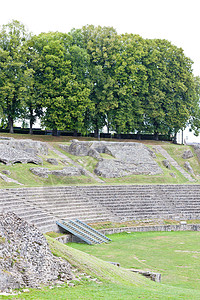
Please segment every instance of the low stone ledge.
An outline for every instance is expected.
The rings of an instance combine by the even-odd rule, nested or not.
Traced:
[[[18,182],[18,181],[8,177],[5,175],[0,173],[0,178],[6,182],[9,183],[14,183],[20,185],[24,185]]]
[[[116,228],[102,229],[98,230],[102,233],[106,235],[111,234],[125,232],[141,232],[160,231],[200,231],[200,224],[181,224],[177,225],[159,225],[143,226],[125,227]]]
[[[184,166],[190,174],[195,175],[193,170],[189,162],[187,160],[184,164]]]
[[[98,231],[105,235],[110,234],[125,232],[129,233],[134,232],[145,232],[158,231],[156,232],[163,231],[169,231],[167,232],[174,231],[200,231],[200,224],[188,224],[184,221],[181,221],[179,225],[159,225],[143,226],[125,227],[115,228],[99,229]],[[83,241],[77,238],[72,234],[66,234],[55,239],[64,244],[70,242],[81,242]],[[56,230],[57,233],[60,230]]]
[[[133,272],[136,273],[140,274],[146,277],[147,278],[151,279],[153,281],[157,282],[161,282],[161,275],[160,273],[156,273],[151,271],[147,271],[135,269],[130,268],[132,269],[128,269],[128,270]]]

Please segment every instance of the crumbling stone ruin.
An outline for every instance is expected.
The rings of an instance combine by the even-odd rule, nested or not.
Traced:
[[[5,145],[1,145],[0,143],[0,162],[5,163],[3,164],[10,165],[16,163],[27,163],[42,164],[42,159],[34,155],[28,153],[22,150],[17,150],[14,148],[9,147],[11,146]]]
[[[154,152],[144,145],[140,143],[136,143],[106,142],[80,142],[77,140],[73,140],[70,146],[60,145],[61,148],[71,154],[79,156],[91,156],[97,159],[98,161],[94,171],[96,175],[101,176],[106,178],[119,177],[135,174],[136,175],[140,174],[151,175],[161,174],[162,170],[154,160],[155,156],[156,157]],[[105,153],[110,155],[110,159],[105,159],[101,157],[100,153]]]
[[[23,140],[19,140],[12,138],[8,138],[0,137],[0,162],[2,162],[7,165],[17,163],[27,163],[42,164],[42,159],[37,156],[41,154],[46,155],[48,154],[48,148],[46,144],[42,142],[30,140],[31,139]]]
[[[29,139],[16,139],[9,137],[0,137],[0,145],[7,145],[18,150],[22,150],[28,153],[30,153],[36,155],[40,154],[47,155],[48,155],[48,148],[45,142],[36,141]]]
[[[49,284],[50,282],[54,282],[58,280],[66,281],[72,279],[71,268],[69,263],[59,258],[54,257],[51,252],[45,238],[34,225],[31,225],[18,217],[13,213],[4,213],[0,212],[0,287],[0,291],[8,291],[11,289],[26,287],[32,287],[34,288],[43,284]]]
[[[62,176],[78,176],[85,175],[85,173],[83,169],[82,168],[70,167],[66,167],[60,170],[50,170],[47,168],[37,167],[39,168],[30,168],[30,171],[35,175],[44,178],[48,178],[49,175]]]

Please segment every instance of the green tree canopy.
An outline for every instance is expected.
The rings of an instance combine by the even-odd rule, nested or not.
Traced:
[[[188,123],[197,133],[200,125],[199,94],[199,78],[194,78],[192,72],[192,61],[184,55],[183,50],[163,39],[144,39],[138,35],[130,34],[119,35],[113,27],[105,27],[89,25],[85,26],[80,29],[72,29],[70,33],[51,32],[33,36],[28,33],[23,24],[17,21],[13,21],[7,25],[3,25],[0,31],[0,116],[8,125],[13,133],[13,121],[19,119],[30,119],[30,134],[36,118],[40,117],[44,126],[48,129],[78,131],[84,133],[94,131],[96,137],[104,126],[118,133],[154,133],[157,139],[159,134],[176,134],[179,129],[183,129]]]
[[[88,98],[90,92],[83,82],[77,80],[76,69],[73,73],[73,68],[71,63],[69,50],[71,43],[71,38],[66,34],[56,33],[52,33],[44,34],[44,33],[34,37],[34,50],[39,53],[39,58],[35,70],[35,75],[36,85],[39,92],[40,104],[43,108],[44,112],[42,119],[43,124],[48,128],[59,129],[61,130],[66,129],[71,130],[84,131],[84,127],[83,124],[85,111],[91,104]]]
[[[146,94],[144,106],[146,107],[145,112],[145,119],[146,123],[156,136],[160,133],[166,134],[167,133],[172,133],[176,134],[178,130],[184,127],[190,117],[193,108],[195,104],[194,84],[191,66],[192,66],[192,61],[184,55],[183,50],[171,44],[169,41],[157,39],[158,40],[147,40],[147,56],[142,60],[147,69],[148,79],[148,93]]]
[[[11,133],[13,133],[13,121],[20,117],[21,109],[21,94],[23,89],[24,79],[24,75],[25,65],[23,56],[21,50],[29,35],[26,30],[23,24],[19,22],[14,20],[12,22],[2,26],[0,33],[0,97],[1,109],[2,117],[8,122],[8,126]]]
[[[103,126],[107,124],[107,120],[108,112],[113,108],[117,107],[117,100],[114,94],[114,90],[117,88],[114,73],[116,62],[116,52],[118,51],[119,43],[118,36],[114,28],[110,27],[102,27],[100,26],[96,27],[92,25],[87,25],[89,26],[85,26],[80,30],[73,30],[69,33],[73,38],[74,42],[83,47],[87,52],[89,56],[90,62],[88,66],[88,76],[90,91],[90,99],[93,104],[95,108],[88,116],[87,124],[94,130],[96,135],[98,135],[99,131]]]

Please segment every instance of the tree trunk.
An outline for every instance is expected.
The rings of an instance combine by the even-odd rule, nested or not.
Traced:
[[[9,133],[13,134],[14,133],[13,122],[13,118],[12,117],[8,117],[8,121]]]
[[[159,136],[158,132],[154,132],[154,140],[158,141],[159,140]]]
[[[96,127],[94,131],[94,137],[97,138],[99,137],[99,129],[96,125]]]
[[[52,130],[52,135],[54,136],[58,136],[58,130],[56,128]]]
[[[173,142],[175,144],[177,144],[177,133],[176,131],[174,135]]]
[[[33,127],[34,121],[33,110],[31,106],[30,111],[30,125],[29,134],[31,134],[32,136],[33,132]]]
[[[77,137],[77,130],[74,130],[73,135],[75,137]]]
[[[141,140],[141,133],[139,132],[137,132],[137,140]]]
[[[110,131],[109,126],[108,124],[107,126],[107,133],[109,134]]]
[[[31,134],[32,136],[33,132],[33,122],[31,118],[30,120],[30,125],[29,134]]]

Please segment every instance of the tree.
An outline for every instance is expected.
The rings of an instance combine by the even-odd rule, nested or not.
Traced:
[[[192,79],[194,79],[195,91],[195,99],[193,107],[191,116],[188,122],[192,130],[194,130],[194,134],[197,136],[199,135],[200,131],[200,77],[198,76],[197,76]]]
[[[117,99],[114,95],[114,90],[117,88],[114,76],[114,72],[116,61],[116,52],[118,48],[119,42],[117,34],[113,27],[102,27],[100,26],[96,27],[92,25],[87,25],[89,26],[85,26],[81,29],[71,31],[70,34],[73,38],[74,43],[86,49],[90,59],[90,63],[88,66],[88,72],[87,77],[90,90],[90,99],[95,108],[86,116],[88,117],[86,121],[88,126],[91,126],[95,133],[95,136],[98,136],[99,130],[103,128],[107,123],[108,112],[116,107],[117,107]]]
[[[84,116],[85,112],[90,105],[91,104],[88,98],[90,90],[85,85],[85,84],[77,80],[76,72],[74,72],[71,64],[70,57],[69,48],[71,44],[71,37],[66,34],[58,33],[52,33],[42,34],[34,38],[34,45],[35,51],[39,53],[39,57],[37,65],[34,70],[35,74],[36,86],[39,93],[40,103],[43,108],[44,113],[42,117],[42,122],[47,128],[64,130],[64,129],[80,131],[84,131]]]
[[[26,30],[23,24],[19,22],[14,20],[12,22],[2,26],[0,33],[0,72],[1,76],[0,81],[0,98],[1,108],[4,118],[7,120],[10,133],[13,133],[13,122],[20,116],[21,106],[21,93],[23,88],[24,78],[24,61],[22,56],[21,49],[23,45],[27,39],[29,35]]]
[[[116,88],[114,93],[117,99],[117,108],[115,108],[109,112],[110,118],[112,121],[112,128],[118,133],[125,132],[123,133],[139,131],[139,134],[144,127],[144,115],[145,107],[143,107],[143,99],[145,94],[148,90],[147,77],[147,71],[144,65],[142,65],[142,57],[145,55],[144,50],[144,40],[140,36],[131,34],[125,34],[119,37],[120,41],[120,51],[115,55],[117,56],[114,76],[117,88]]]
[[[191,67],[192,61],[184,55],[183,50],[171,44],[169,41],[157,39],[158,40],[147,40],[148,55],[143,59],[143,64],[147,67],[148,79],[148,92],[145,97],[145,122],[154,133],[157,140],[159,132],[164,134],[171,133],[177,134],[178,130],[185,126],[192,112],[192,108],[194,104],[194,85],[192,71]]]
[[[25,120],[29,120],[29,134],[33,134],[33,124],[36,122],[37,118],[41,117],[43,113],[41,104],[39,99],[40,97],[40,93],[37,86],[35,78],[35,70],[37,67],[39,59],[39,54],[34,48],[34,38],[29,38],[23,46],[22,49],[25,67],[24,76],[24,81],[23,85],[21,98],[22,104],[22,108],[21,117]]]

